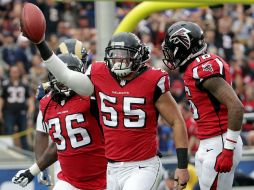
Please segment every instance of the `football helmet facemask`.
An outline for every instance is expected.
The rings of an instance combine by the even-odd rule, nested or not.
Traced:
[[[58,99],[62,99],[68,97],[70,97],[73,93],[74,95],[74,91],[73,91],[69,88],[63,84],[57,81],[57,80],[53,74],[49,72],[48,76],[50,84],[50,86],[54,94],[54,96],[58,98]],[[85,72],[84,64],[82,62],[76,55],[72,54],[59,54],[58,57],[66,64],[69,69],[83,73]]]
[[[64,40],[58,47],[56,51],[56,55],[61,54],[73,54],[75,55],[82,61],[86,69],[88,66],[88,54],[86,49],[83,45],[81,41],[74,39],[66,39],[68,40]]]
[[[204,41],[204,37],[202,29],[196,24],[191,22],[182,21],[178,22],[177,22],[170,27],[167,31],[165,38],[162,44],[162,49],[164,56],[163,61],[166,66],[170,69],[173,70],[184,65],[194,58],[202,54],[206,53],[207,48],[207,44]]]
[[[106,47],[104,60],[112,73],[119,77],[124,77],[130,74],[134,71],[136,71],[141,67],[142,67],[147,60],[150,59],[150,52],[148,48],[143,44],[141,44],[140,40],[135,34],[127,32],[123,32],[117,34],[113,36],[109,42],[107,47]]]

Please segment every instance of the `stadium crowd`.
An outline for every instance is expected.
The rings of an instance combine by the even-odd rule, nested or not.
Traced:
[[[171,23],[180,20],[187,20],[196,22],[201,26],[204,31],[209,51],[217,54],[222,57],[229,63],[232,76],[234,89],[244,105],[246,113],[254,112],[254,5],[227,4],[210,7],[201,8],[169,10],[152,14],[147,18],[139,23],[134,32],[141,38],[142,42],[147,44],[150,48],[152,53],[150,64],[156,67],[161,67],[166,70],[162,62],[162,58],[161,43],[165,35],[166,30]],[[38,85],[43,82],[47,81],[47,71],[41,62],[40,56],[33,45],[24,37],[20,36],[19,18],[24,1],[18,0],[14,1],[6,0],[0,2],[0,76],[1,86],[0,109],[0,135],[9,134],[35,127],[35,122],[38,109],[38,103],[35,99],[36,90]],[[91,62],[95,61],[96,55],[96,38],[94,2],[63,1],[64,3],[56,2],[53,0],[31,0],[30,2],[37,4],[44,13],[47,23],[46,38],[51,48],[55,50],[59,43],[65,39],[71,38],[75,38],[83,42],[85,46],[89,51],[89,59]],[[170,72],[171,84],[171,92],[181,108],[188,130],[190,142],[189,148],[190,154],[194,154],[197,149],[198,143],[196,136],[196,124],[191,116],[191,112],[186,101],[183,82],[179,72],[176,70]],[[171,128],[166,127],[167,123],[160,117],[158,126],[159,144],[159,148],[163,155],[170,155],[175,154]],[[242,137],[246,146],[254,146],[254,123],[246,121],[243,126]],[[116,3],[116,14],[119,22],[138,3]],[[32,143],[27,146],[26,136],[22,136],[21,140],[21,144],[24,149],[32,149]],[[19,88],[9,89],[10,85],[10,81],[17,84]]]

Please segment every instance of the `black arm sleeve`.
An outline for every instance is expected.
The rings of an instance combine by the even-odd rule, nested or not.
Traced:
[[[47,41],[42,41],[40,44],[36,44],[37,47],[40,53],[43,60],[47,60],[53,55],[53,51],[51,50],[46,42]]]

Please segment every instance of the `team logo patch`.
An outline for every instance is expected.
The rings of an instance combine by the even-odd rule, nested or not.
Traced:
[[[125,80],[121,80],[120,83],[121,86],[125,86],[126,85],[126,81]]]
[[[207,71],[212,72],[214,71],[212,65],[213,64],[207,63],[203,64],[202,63],[202,67],[203,71]]]
[[[190,48],[190,39],[188,35],[187,35],[190,31],[191,33],[191,31],[185,28],[181,28],[175,32],[170,38],[170,42],[171,41],[175,44],[181,43],[183,45],[188,49]]]

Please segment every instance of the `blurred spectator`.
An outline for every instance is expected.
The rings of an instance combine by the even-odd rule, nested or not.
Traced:
[[[224,6],[221,4],[216,5],[210,6],[212,19],[213,19],[215,23],[215,27],[218,27],[218,23],[216,22],[220,21],[218,20],[224,16]]]
[[[34,106],[34,99],[27,83],[23,82],[18,67],[14,65],[10,67],[9,75],[9,79],[3,81],[2,86],[0,101],[0,120],[4,123],[6,134],[12,135],[14,132],[18,132],[25,131],[27,127],[27,122],[33,120]],[[22,148],[28,150],[29,148],[27,142],[26,136],[20,137]],[[17,131],[15,131],[15,126],[17,126]]]
[[[185,95],[184,86],[182,79],[174,79],[171,83],[171,87],[170,91],[172,95],[178,103],[184,100],[185,99]]]
[[[119,19],[122,20],[127,13],[139,3],[129,1],[127,2],[118,2],[116,3],[117,7],[116,12]]]
[[[168,21],[168,17],[165,15],[161,13],[153,13],[147,20],[146,27],[148,27],[151,36],[151,40],[156,47],[159,46],[160,48],[162,40],[164,39],[165,31],[167,28]]]
[[[221,18],[220,18],[218,22],[218,28],[217,26],[218,31],[216,31],[215,42],[216,47],[222,51],[218,51],[219,56],[220,56],[224,57],[226,61],[228,61],[232,58],[233,54],[233,42],[234,34],[231,30],[232,20],[230,17],[226,16]]]
[[[228,62],[230,65],[231,66],[230,69],[231,77],[232,75],[233,84],[232,84],[235,91],[238,96],[241,100],[244,99],[244,77],[243,68],[245,64],[245,60],[243,59],[236,59],[234,58]]]
[[[88,64],[90,64],[96,61],[96,42],[97,41],[93,40],[89,42],[88,49],[89,50],[88,53]]]
[[[16,63],[19,62],[23,65],[26,74],[29,70],[31,66],[31,61],[33,56],[36,52],[36,50],[34,46],[30,46],[30,41],[25,37],[21,35],[19,35],[16,43],[17,43],[18,46],[16,50],[15,51]]]
[[[4,75],[3,77],[4,73],[3,66],[0,65],[0,95],[2,92],[1,93],[2,89],[2,83],[4,79]],[[5,134],[4,128],[2,115],[1,114],[1,109],[0,112],[0,135]]]
[[[246,41],[247,49],[254,49],[254,27],[253,27],[250,32],[249,34],[249,38],[247,42]]]
[[[205,34],[205,41],[207,42],[208,46],[208,51],[214,54],[218,54],[218,49],[215,44],[215,31],[211,29],[212,30],[207,30]]]
[[[47,0],[45,1],[39,1],[38,7],[39,5],[39,7],[42,11],[45,17],[47,24],[46,33],[47,35],[58,32],[57,31],[57,23],[59,22],[60,18],[60,14],[58,8],[57,10],[57,5],[55,0]]]
[[[72,10],[76,8],[76,2],[74,1],[64,1],[63,4],[64,2],[62,9],[64,11],[61,11],[61,18],[65,21],[70,24],[71,27],[77,27],[76,21],[78,16],[77,17],[77,12]]]
[[[239,84],[243,86],[241,87],[242,89],[244,85],[243,85],[244,82],[246,85],[246,89],[250,85],[253,80],[254,82],[254,66],[253,68],[254,62],[254,49],[250,49],[247,53],[247,57],[242,62],[241,66],[241,70],[242,84],[241,84]],[[242,91],[240,95],[243,96],[244,96],[244,92]],[[233,82],[236,83],[236,81]],[[242,100],[244,99],[243,97]]]
[[[3,43],[2,56],[3,60],[6,64],[10,66],[15,64],[16,63],[16,59],[15,55],[17,54],[15,54],[16,44],[14,42],[14,38],[10,32],[6,32],[4,33],[3,34]]]
[[[68,22],[60,21],[57,25],[57,35],[59,39],[59,43],[60,43],[65,40],[70,38],[69,32],[70,24]]]
[[[247,63],[246,68],[245,72],[246,70],[246,75],[250,76],[250,80],[253,81],[254,79],[254,48],[252,49],[250,49],[247,54]]]
[[[245,14],[245,8],[243,4],[237,4],[236,7],[236,12],[235,10],[236,15],[236,19],[233,24],[232,26],[232,30],[235,34],[236,35],[236,39],[242,42],[242,43],[246,43],[249,39],[249,35],[251,30],[253,26],[253,18],[249,17]]]
[[[60,45],[58,37],[56,34],[52,34],[50,35],[49,36],[48,43],[50,47],[51,47],[54,52],[55,52],[58,46],[59,43]]]
[[[89,26],[89,21],[87,17],[83,15],[81,15],[78,19],[78,27],[81,28],[88,28]]]
[[[32,60],[32,66],[29,71],[30,88],[33,90],[33,94],[35,94],[36,91],[38,86],[43,82],[47,81],[48,80],[47,75],[48,77],[48,73],[46,69],[43,65],[42,62],[41,58],[38,54],[34,56]]]
[[[246,50],[244,45],[238,41],[234,41],[233,44],[233,54],[231,58],[229,59],[232,59],[232,57],[235,59],[239,60],[243,60],[245,56],[245,52]]]
[[[80,3],[79,8],[79,18],[84,19],[86,20],[84,20],[86,24],[84,25],[80,23],[82,25],[79,27],[85,26],[83,27],[94,28],[95,26],[95,13],[94,2],[90,2],[86,1],[87,2],[78,2]],[[81,22],[83,22],[82,20]]]
[[[250,113],[254,112],[254,84],[253,82],[248,85],[247,83],[245,86],[245,98],[242,102],[244,106],[245,113]],[[242,130],[241,137],[242,135],[243,139],[244,144],[249,145],[254,145],[254,125],[253,121],[248,121],[243,125]]]

